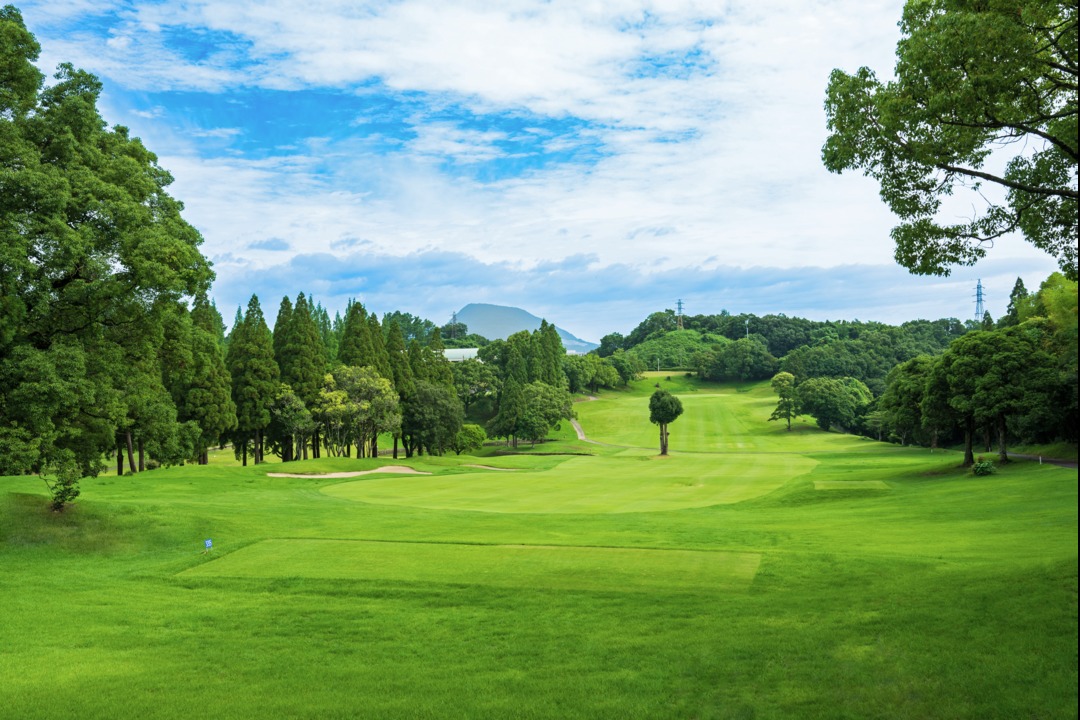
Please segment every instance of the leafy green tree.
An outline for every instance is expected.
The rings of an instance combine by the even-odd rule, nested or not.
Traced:
[[[1021,321],[1027,319],[1032,313],[1033,298],[1029,294],[1022,279],[1018,277],[1010,294],[1010,300],[1005,314],[998,320],[998,327],[1009,327],[1018,325]],[[987,328],[982,329],[994,329],[993,327]]]
[[[527,409],[523,386],[514,374],[510,374],[504,381],[499,398],[498,413],[488,422],[487,429],[489,436],[499,438],[507,438],[516,449],[522,426],[522,420]]]
[[[797,417],[797,402],[794,376],[786,372],[779,372],[772,378],[771,387],[778,397],[777,405],[768,420],[785,420],[787,424],[787,430],[791,431],[791,420]]]
[[[892,231],[898,263],[919,274],[948,274],[953,264],[970,265],[983,256],[996,238],[1018,230],[1037,247],[1054,256],[1069,279],[1077,278],[1077,117],[1077,4],[1037,0],[1017,4],[1004,0],[908,0],[903,12],[894,81],[883,83],[865,66],[852,75],[835,69],[830,78],[825,106],[830,134],[822,151],[825,166],[834,173],[856,168],[880,182],[882,198],[903,222]],[[994,196],[981,191],[985,185],[996,186],[1006,194],[1003,200],[987,200],[986,211],[965,222],[944,225],[939,219],[943,199],[966,185],[985,198]],[[1007,152],[1012,156],[1001,173],[987,160]]]
[[[660,455],[668,455],[669,438],[668,425],[679,417],[683,412],[683,407],[679,398],[662,389],[658,389],[650,398],[650,421],[659,426],[660,438]]]
[[[254,463],[261,463],[263,459],[263,432],[271,420],[269,407],[278,390],[280,371],[274,359],[272,334],[266,324],[257,296],[252,295],[239,327],[234,328],[226,357],[226,363],[232,379],[232,394],[237,410],[237,427],[234,433],[234,447],[246,466],[249,443],[253,449]]]
[[[562,420],[568,420],[574,417],[571,397],[567,390],[537,381],[523,387],[524,410],[519,419],[516,435],[521,438],[529,440],[534,444],[538,440],[543,440],[551,429],[557,428]]]
[[[402,431],[406,441],[406,454],[410,457],[415,453],[421,453],[426,449],[429,454],[440,455],[453,448],[457,435],[463,424],[463,408],[452,388],[420,380],[415,382],[412,395],[403,409],[402,418]]]
[[[929,374],[935,361],[929,356],[919,356],[895,367],[887,377],[885,391],[880,398],[878,406],[885,422],[903,446],[923,430],[923,403],[927,388]]]
[[[342,334],[338,350],[337,361],[342,364],[355,367],[370,366],[375,367],[377,364],[375,348],[370,333],[370,328],[366,311],[363,305],[357,302],[351,302],[346,312]]]
[[[621,383],[625,386],[634,380],[640,378],[645,369],[645,365],[636,356],[625,351],[621,347],[605,358],[608,363],[615,369],[619,376]]]
[[[195,324],[192,330],[191,341],[193,365],[190,383],[187,387],[180,420],[195,422],[200,430],[196,443],[195,453],[198,464],[208,464],[208,448],[237,427],[236,405],[231,396],[231,378],[226,367],[222,346],[212,334],[200,324]]]
[[[625,349],[625,339],[621,333],[615,332],[601,337],[600,346],[596,351],[599,356],[604,357],[612,356],[618,350]]]
[[[293,312],[293,306],[289,296],[283,296],[273,329],[273,346],[275,359],[280,368],[284,368],[290,331]]]
[[[467,414],[470,407],[479,400],[496,395],[500,387],[499,379],[495,371],[491,366],[476,359],[467,359],[463,361],[451,363],[451,369],[453,373],[454,387]]]
[[[863,412],[872,399],[871,393],[861,381],[853,378],[812,378],[799,384],[797,388],[798,410],[800,414],[806,414],[814,417],[819,427],[824,430],[829,430],[834,427],[850,430],[855,428]]]
[[[459,455],[481,449],[486,441],[488,436],[480,425],[465,423],[456,435],[452,447],[456,455]]]
[[[63,63],[48,88],[33,64],[41,50],[14,6],[0,7],[0,379],[0,473],[46,472],[59,479],[99,473],[102,455],[131,427],[136,414],[134,377],[125,378],[124,362],[134,357],[129,336],[150,329],[147,366],[161,362],[160,321],[154,307],[177,304],[206,292],[214,274],[198,249],[202,239],[180,216],[181,204],[165,192],[173,178],[157,164],[157,158],[122,127],[107,128],[96,106],[103,86],[94,76]],[[137,414],[145,436],[154,426],[176,434],[175,403],[158,365],[156,389],[173,421]],[[77,488],[60,479],[59,507],[72,499]],[[138,380],[150,382],[150,375],[139,369]],[[151,410],[151,403],[140,403],[139,412]]]
[[[756,336],[749,338],[743,338],[727,343],[720,347],[719,351],[714,353],[712,361],[704,371],[703,378],[724,381],[743,381],[761,379],[772,376],[777,372],[778,361],[768,350],[762,339]]]
[[[313,435],[315,428],[315,423],[311,413],[305,404],[288,384],[280,383],[277,391],[269,406],[271,421],[266,432],[267,440],[273,452],[285,462],[297,460],[306,448],[307,439]]]

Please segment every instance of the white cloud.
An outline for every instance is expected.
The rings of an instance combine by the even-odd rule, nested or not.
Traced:
[[[444,3],[431,0],[357,3],[349,0],[314,2],[302,12],[289,0],[188,1],[119,5],[108,31],[48,29],[98,11],[88,3],[32,4],[26,14],[53,64],[64,59],[106,76],[106,97],[157,90],[330,89],[408,94],[427,106],[410,119],[416,136],[376,152],[362,139],[307,138],[273,154],[222,156],[221,144],[246,132],[243,127],[202,127],[116,102],[111,120],[132,126],[177,179],[173,191],[206,238],[205,250],[225,267],[242,260],[245,274],[221,273],[223,282],[242,283],[291,254],[344,253],[361,237],[366,252],[395,258],[439,248],[471,255],[486,263],[512,262],[521,269],[587,252],[592,273],[615,267],[631,267],[640,282],[685,268],[786,268],[892,264],[891,218],[870,179],[827,174],[818,156],[826,135],[822,104],[829,70],[867,65],[889,76],[903,0],[722,1],[575,0]],[[459,170],[507,159],[513,139],[497,122],[482,128],[486,113],[575,122],[567,135],[542,122],[529,129],[545,152],[569,152],[584,143],[597,148],[597,158],[501,175],[484,183]],[[993,257],[1041,258],[1026,243],[1007,241],[995,249]],[[229,256],[267,238],[277,238],[292,250]],[[469,127],[439,114],[451,105],[476,115]],[[192,53],[174,39],[210,40],[208,52]],[[675,65],[658,68],[657,57]]]

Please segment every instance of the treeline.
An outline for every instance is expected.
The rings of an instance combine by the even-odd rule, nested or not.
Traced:
[[[608,356],[622,350],[650,369],[682,369],[694,371],[704,379],[720,381],[742,381],[768,379],[779,371],[786,371],[801,379],[816,377],[852,377],[861,381],[877,395],[884,390],[886,376],[895,365],[918,355],[940,353],[953,340],[977,325],[963,323],[953,318],[932,321],[916,320],[895,326],[874,322],[846,321],[816,321],[782,315],[728,314],[685,316],[679,330],[677,316],[672,310],[652,314],[625,337],[616,332],[602,338],[598,354]]]
[[[974,464],[976,443],[987,452],[996,447],[999,461],[1008,462],[1008,447],[1011,441],[1026,443],[1077,442],[1077,284],[1058,273],[1051,275],[1034,295],[1029,295],[1020,279],[1014,287],[1007,312],[996,324],[987,314],[980,325],[952,341],[941,353],[918,355],[894,366],[886,376],[881,394],[873,394],[863,381],[839,371],[830,377],[780,372],[771,381],[779,400],[770,420],[790,420],[799,415],[811,415],[823,429],[836,428],[902,444],[915,443],[931,447],[963,443],[965,466]]]

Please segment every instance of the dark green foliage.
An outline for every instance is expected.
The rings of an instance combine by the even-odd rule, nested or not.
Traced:
[[[254,460],[257,464],[262,461],[262,433],[270,422],[270,404],[277,393],[280,374],[273,352],[273,340],[262,313],[257,296],[252,295],[241,324],[233,330],[226,361],[232,380],[232,394],[237,410],[237,426],[234,436],[234,448],[242,454],[246,464],[246,449],[249,442],[253,443]]]
[[[794,376],[789,373],[783,372],[777,374],[772,378],[771,387],[778,397],[777,405],[768,420],[785,420],[787,424],[787,430],[791,431],[791,421],[798,416],[798,409],[795,382]]]
[[[190,383],[187,389],[180,418],[184,421],[194,421],[201,430],[195,450],[199,464],[207,464],[207,449],[237,427],[236,406],[231,395],[231,378],[226,368],[223,350],[217,339],[198,324],[192,328],[191,345],[193,364]]]
[[[825,166],[836,173],[856,168],[879,182],[881,197],[903,222],[893,230],[897,262],[916,273],[948,275],[952,265],[969,265],[984,256],[994,239],[1018,230],[1037,247],[1056,258],[1065,275],[1077,278],[1077,5],[1049,0],[1033,0],[1022,4],[1001,0],[973,3],[966,0],[910,0],[903,11],[894,80],[883,84],[868,67],[851,74],[833,70],[825,104],[830,135],[822,151]],[[1008,192],[1005,201],[992,201],[980,192],[986,209],[968,221],[951,225],[941,224],[938,215],[943,199],[962,187],[979,188],[981,183],[993,183]],[[993,150],[997,155],[1008,147],[1012,156],[1002,173],[985,163]]]
[[[322,386],[327,369],[327,352],[322,340],[322,336],[312,315],[310,305],[304,294],[300,293],[290,316],[281,355],[277,356],[282,380],[290,386],[302,402],[309,406],[315,400]]]
[[[376,366],[375,350],[371,336],[366,311],[361,303],[351,301],[347,309],[337,356],[337,361],[341,364],[355,367]]]
[[[797,390],[798,413],[813,416],[819,427],[825,431],[835,427],[845,430],[856,430],[862,416],[872,399],[871,393],[862,382],[854,378],[812,378],[798,385]]]
[[[281,301],[273,330],[273,346],[275,359],[278,363],[279,368],[283,368],[291,329],[291,323],[293,312],[292,302],[288,296],[284,296]]]
[[[102,85],[94,76],[61,64],[52,84],[43,89],[42,74],[32,65],[40,49],[15,8],[5,5],[0,15],[0,472],[48,472],[59,479],[61,505],[77,490],[66,480],[76,475],[94,475],[100,470],[102,453],[131,431],[145,448],[174,458],[188,436],[176,421],[176,403],[190,367],[182,331],[175,328],[185,299],[205,294],[213,275],[198,249],[202,237],[180,217],[181,204],[165,193],[173,178],[157,164],[157,158],[122,127],[108,128],[96,108]],[[163,360],[179,361],[164,369]]]
[[[971,467],[972,474],[976,476],[988,476],[996,472],[997,469],[993,462],[983,459],[981,455]]]
[[[703,379],[722,381],[743,381],[764,379],[772,376],[777,372],[778,361],[768,350],[766,344],[760,336],[753,336],[725,343],[716,349],[699,354],[697,358],[698,372]]]
[[[387,329],[391,323],[396,323],[401,331],[406,343],[416,340],[422,345],[426,345],[429,340],[431,333],[437,326],[431,321],[405,312],[396,311],[383,314],[382,326]]]
[[[523,386],[514,375],[509,375],[503,382],[502,391],[499,398],[498,412],[487,425],[487,434],[492,437],[509,439],[512,445],[516,447],[522,427],[523,419],[527,409]]]
[[[406,451],[409,456],[425,450],[430,454],[441,455],[454,447],[457,435],[463,424],[463,408],[452,388],[420,380],[414,383],[412,392],[402,411],[402,433],[406,441]]]
[[[453,384],[466,412],[477,400],[497,394],[501,384],[493,367],[476,359],[468,359],[463,361],[450,363],[453,379]]]

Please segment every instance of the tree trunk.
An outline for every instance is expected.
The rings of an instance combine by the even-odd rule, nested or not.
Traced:
[[[666,423],[659,423],[660,445],[660,455],[667,455],[668,447],[667,428]]]
[[[123,453],[122,444],[118,436],[117,441],[117,475],[121,477],[124,473],[123,460]]]
[[[370,456],[373,458],[378,458],[378,434],[376,434],[372,437],[371,444],[371,451]]]
[[[1004,414],[999,414],[997,418],[997,427],[999,450],[999,463],[1004,464],[1010,462],[1007,453],[1007,426]]]
[[[302,444],[302,459],[307,461],[308,457],[308,444],[306,438],[302,438],[301,442]]]
[[[129,467],[131,473],[134,474],[137,472],[134,456],[133,440],[130,429],[125,432],[126,447]]]
[[[965,467],[969,467],[974,464],[973,443],[975,428],[974,418],[969,416],[965,419],[964,436],[965,447],[963,465]]]
[[[243,440],[242,455],[242,466],[247,467],[247,453],[248,447],[246,439]]]
[[[394,433],[393,438],[393,459],[398,459],[398,455],[399,435]]]
[[[142,438],[138,442],[138,468],[139,472],[143,472],[145,469],[145,461],[144,444]]]

